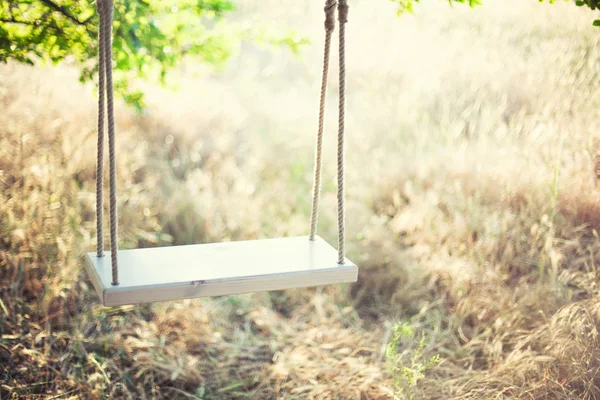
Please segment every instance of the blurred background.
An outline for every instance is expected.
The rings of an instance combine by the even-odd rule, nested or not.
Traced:
[[[489,1],[476,9],[437,1],[417,5],[413,15],[396,16],[397,5],[389,1],[354,0],[347,29],[347,256],[361,267],[357,284],[103,309],[83,269],[83,254],[95,248],[95,197],[96,101],[94,84],[78,82],[79,70],[68,65],[29,67],[11,62],[0,66],[0,398],[60,398],[207,399],[211,398],[368,399],[600,398],[600,309],[598,281],[600,207],[594,158],[599,144],[600,91],[599,30],[591,26],[592,13],[563,2],[552,5],[519,0]],[[308,233],[323,40],[322,2],[241,2],[229,18],[237,23],[265,26],[275,23],[293,29],[297,54],[285,47],[243,42],[220,69],[186,59],[169,75],[165,86],[145,83],[146,108],[140,112],[122,102],[116,107],[121,248],[304,235]],[[324,179],[319,234],[332,243],[336,242],[335,149],[337,110],[337,43],[334,38],[325,137]]]

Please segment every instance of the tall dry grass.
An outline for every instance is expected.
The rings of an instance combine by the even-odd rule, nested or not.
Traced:
[[[415,16],[395,17],[391,2],[354,1],[349,27],[348,81],[348,254],[362,269],[355,285],[254,294],[133,307],[100,308],[82,268],[82,254],[94,248],[94,202],[95,106],[92,87],[79,84],[71,68],[31,68],[8,64],[0,72],[0,398],[363,398],[421,398],[446,399],[523,398],[600,399],[598,273],[600,213],[593,160],[598,148],[599,91],[598,32],[590,27],[590,15],[568,4],[542,5],[512,0],[471,10],[424,3]],[[286,52],[244,44],[226,69],[218,72],[187,64],[171,78],[178,91],[149,87],[149,108],[140,116],[120,104],[117,117],[122,248],[306,234],[309,208],[323,13],[318,4],[244,4],[236,18],[237,23],[288,24],[313,41],[299,59]],[[335,86],[329,96],[321,235],[335,241]],[[420,352],[423,360],[438,354],[442,361],[426,369],[417,384],[409,387],[397,376]],[[399,341],[393,366],[385,356],[397,322],[412,326],[416,339]]]

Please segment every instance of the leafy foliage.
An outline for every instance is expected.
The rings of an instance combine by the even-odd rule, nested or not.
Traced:
[[[128,102],[139,107],[143,106],[143,93],[135,89],[132,83],[137,79],[158,79],[163,82],[168,71],[179,63],[184,56],[193,56],[211,64],[220,65],[230,56],[237,42],[243,38],[285,46],[296,52],[306,40],[287,33],[275,32],[224,24],[222,17],[234,9],[232,0],[128,0],[115,2],[113,30],[114,34],[115,89],[123,95]],[[98,44],[97,39],[99,20],[94,3],[87,0],[26,0],[12,1],[0,0],[0,61],[6,62],[11,59],[28,64],[46,60],[56,63],[67,61],[81,68],[81,81],[91,80],[98,70],[97,61]]]
[[[399,15],[405,12],[411,13],[413,11],[413,7],[415,3],[420,2],[420,0],[390,0],[393,2],[398,4],[398,8],[397,12]],[[576,0],[574,5],[581,7],[586,6],[593,10],[600,9],[600,0]],[[447,0],[450,5],[454,3],[468,3],[472,7],[483,4],[481,0]],[[600,26],[600,19],[598,19],[593,22],[594,26]],[[549,0],[549,3],[553,4],[557,0]],[[544,2],[544,0],[539,0],[540,2]]]
[[[232,34],[217,24],[220,17],[234,8],[230,0],[129,0],[115,2],[114,19],[114,58],[117,72],[115,86],[132,103],[141,105],[142,93],[133,89],[129,83],[133,77],[145,79],[154,74],[163,79],[167,71],[176,65],[183,55],[194,55],[210,63],[220,63],[230,54]],[[40,0],[0,1],[0,61],[14,60],[30,64],[44,59],[56,63],[67,60],[81,67],[81,81],[90,80],[97,71],[97,38],[99,21],[94,4],[86,0]]]
[[[398,15],[406,12],[413,13],[413,7],[415,3],[420,2],[420,0],[390,0],[393,2],[398,4],[398,9],[397,11]],[[447,0],[450,5],[454,3],[468,3],[472,7],[478,5],[482,5],[481,0]]]

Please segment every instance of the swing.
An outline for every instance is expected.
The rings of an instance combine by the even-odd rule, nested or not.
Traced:
[[[97,251],[86,255],[86,268],[104,306],[113,306],[255,292],[356,282],[358,273],[358,267],[345,257],[344,222],[344,121],[345,95],[345,25],[348,13],[347,0],[341,0],[337,3],[339,26],[339,120],[337,153],[338,251],[316,234],[321,181],[323,127],[331,37],[335,26],[336,0],[325,0],[325,43],[318,128],[316,148],[310,232],[309,236],[246,241],[122,250],[118,250],[118,220],[116,196],[116,164],[113,85],[112,80],[112,26],[113,0],[97,0],[100,18],[99,41],[99,83],[97,175],[96,187]],[[104,252],[103,227],[104,133],[105,94],[106,104],[109,151],[110,252]]]

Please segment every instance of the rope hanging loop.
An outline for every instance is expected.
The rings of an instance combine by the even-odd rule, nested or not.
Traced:
[[[339,35],[339,94],[338,117],[338,134],[337,169],[337,182],[338,188],[337,192],[338,208],[338,264],[345,264],[345,213],[344,170],[344,147],[345,125],[345,85],[346,81],[345,74],[345,25],[348,20],[348,16],[349,6],[346,0],[339,0],[338,7]]]
[[[325,16],[325,37],[323,63],[322,78],[320,94],[320,102],[317,139],[315,151],[315,161],[312,204],[309,240],[314,241],[317,229],[319,203],[321,188],[322,162],[322,148],[324,125],[325,109],[325,105],[327,90],[328,74],[330,59],[330,51],[332,34],[335,28],[335,15],[337,0],[327,0],[324,8]]]
[[[335,27],[335,10],[337,4],[338,18],[340,23],[339,30],[339,90],[338,123],[337,170],[338,232],[338,264],[345,264],[345,242],[344,167],[345,101],[345,24],[348,20],[349,6],[347,0],[326,0],[324,9],[325,13],[325,28],[326,32],[324,50],[322,82],[320,98],[319,121],[315,154],[315,163],[310,231],[309,240],[314,241],[317,228],[322,169],[322,144],[326,95],[330,53],[331,37]]]
[[[97,230],[97,257],[103,257],[103,184],[104,176],[103,172],[104,162],[104,119],[105,111],[104,96],[106,96],[106,108],[109,149],[109,181],[110,193],[109,197],[110,211],[109,217],[110,223],[110,239],[112,274],[112,285],[119,285],[118,272],[118,220],[116,178],[116,157],[114,107],[114,97],[112,71],[112,32],[113,10],[113,0],[97,0],[97,8],[100,18],[99,41],[99,92],[98,115],[98,138],[96,198]]]

